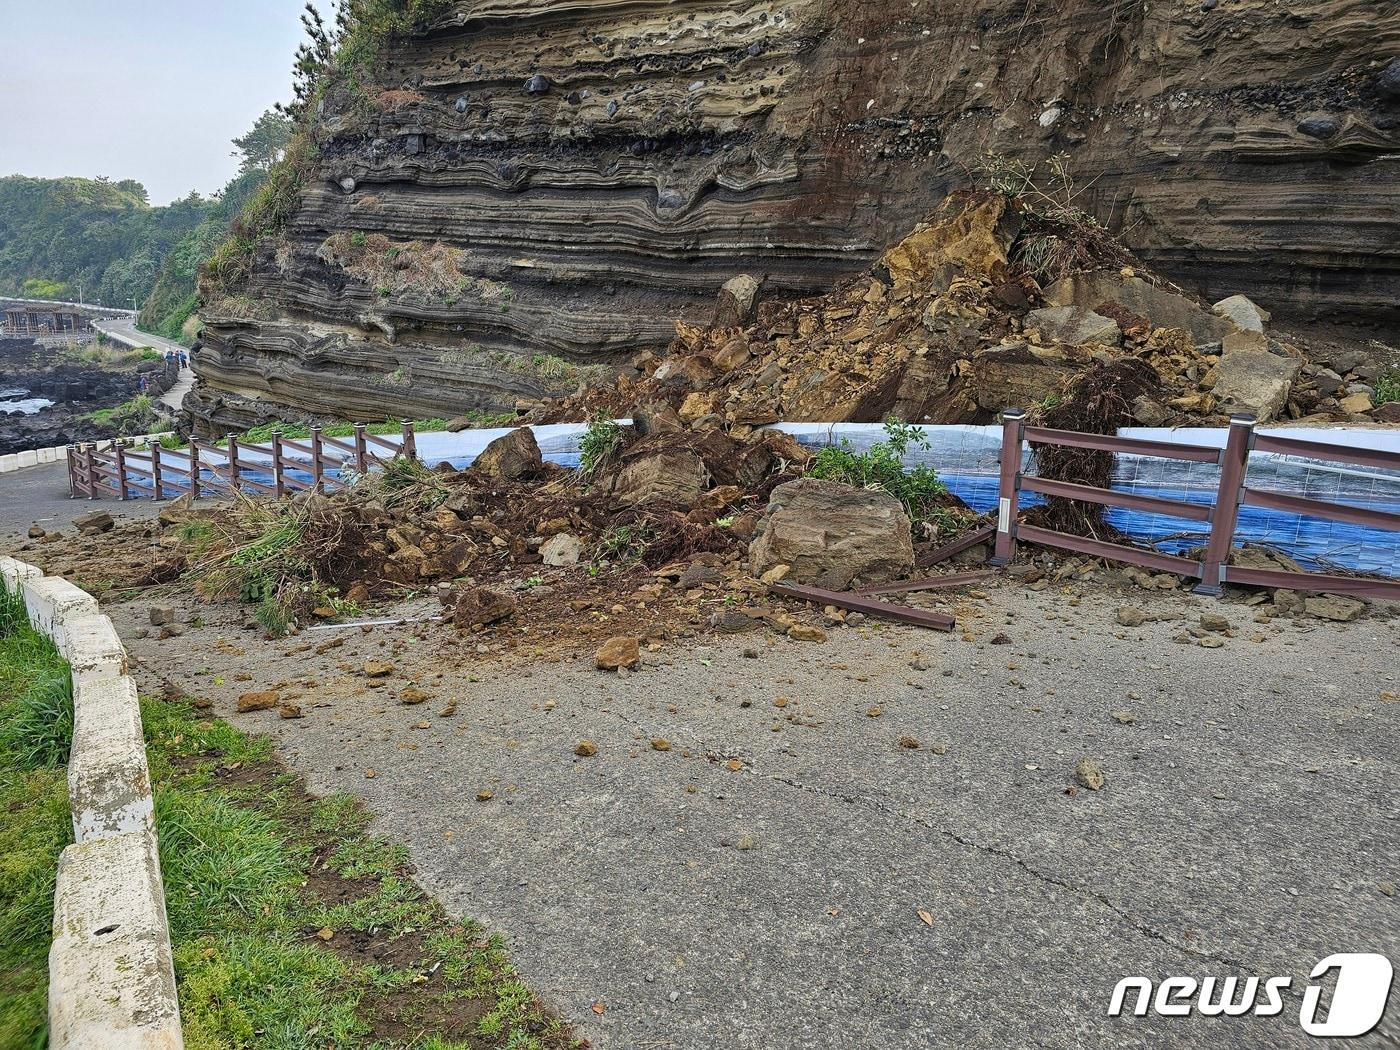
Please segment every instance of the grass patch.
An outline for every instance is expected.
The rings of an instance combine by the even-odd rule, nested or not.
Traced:
[[[610,418],[598,417],[590,421],[580,441],[580,475],[585,478],[590,478],[609,462],[621,448],[623,441],[622,426]]]
[[[577,1045],[566,1025],[543,1009],[512,968],[501,943],[472,922],[454,922],[414,883],[403,846],[366,835],[367,815],[358,800],[343,794],[314,800],[299,781],[271,762],[269,746],[183,704],[147,699],[142,705],[156,795],[156,811],[186,1043],[190,1050],[240,1050],[244,1048],[511,1048],[547,1050]]]
[[[30,629],[22,600],[0,586],[0,1048],[43,1047],[47,1031],[47,955],[51,939],[53,897],[58,855],[72,839],[65,770],[72,730],[72,698],[69,671],[49,641]]]
[[[162,420],[155,409],[152,397],[143,392],[115,406],[90,412],[83,417],[101,426],[115,429],[122,436],[147,434],[160,428]]]

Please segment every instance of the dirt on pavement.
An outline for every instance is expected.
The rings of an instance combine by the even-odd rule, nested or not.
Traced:
[[[960,621],[952,635],[875,622],[829,627],[827,643],[796,642],[765,629],[657,646],[631,675],[597,671],[589,654],[528,662],[442,624],[320,630],[267,642],[240,607],[175,601],[182,634],[159,639],[145,600],[109,604],[147,691],[165,687],[202,698],[241,727],[273,735],[284,758],[319,790],[350,790],[369,801],[381,832],[407,843],[424,882],[450,907],[502,931],[531,986],[600,1047],[1304,1046],[1298,1003],[1311,966],[1334,951],[1400,952],[1400,803],[1395,792],[1400,736],[1396,619],[1371,616],[1349,623],[1260,615],[1258,606],[1106,584],[1100,579],[1026,583],[1009,578],[949,600]],[[1113,985],[1135,975],[1293,976],[1280,1017],[1106,1017]],[[239,715],[239,696],[269,690],[304,717],[280,718],[277,707]],[[1394,1006],[1378,1030],[1355,1046],[1395,1045],[1400,1015]],[[396,612],[437,613],[422,598]],[[1081,759],[1104,776],[1094,791]]]

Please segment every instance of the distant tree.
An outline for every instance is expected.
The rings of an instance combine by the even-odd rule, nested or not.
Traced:
[[[278,104],[278,111],[293,119],[300,117],[316,94],[320,82],[333,61],[337,43],[337,33],[327,28],[322,16],[313,3],[308,0],[301,18],[307,39],[297,48],[293,70],[293,101],[288,105]],[[337,24],[342,19],[338,13]]]
[[[284,113],[274,108],[264,112],[246,134],[233,140],[235,148],[233,155],[240,158],[239,176],[254,172],[267,173],[284,155],[292,130],[292,120]]]

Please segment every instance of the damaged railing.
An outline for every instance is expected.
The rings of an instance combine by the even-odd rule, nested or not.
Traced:
[[[1074,432],[1026,425],[1025,411],[1009,408],[1003,412],[997,533],[993,564],[1005,564],[1013,558],[1017,542],[1027,542],[1114,560],[1197,579],[1196,592],[1218,595],[1224,582],[1346,594],[1400,601],[1400,581],[1317,573],[1255,569],[1228,565],[1241,506],[1246,505],[1400,531],[1400,514],[1274,492],[1246,485],[1250,450],[1400,471],[1400,453],[1256,434],[1253,416],[1232,416],[1225,448]],[[1108,452],[1216,464],[1221,470],[1214,505],[1136,494],[1022,473],[1023,449],[1026,441],[1041,445],[1069,446]],[[1025,524],[1018,521],[1021,492],[1168,515],[1211,525],[1202,560],[1193,559]]]
[[[366,424],[356,424],[348,441],[326,435],[321,427],[313,427],[305,441],[285,437],[275,430],[270,444],[246,443],[231,435],[225,447],[191,438],[187,450],[167,449],[154,442],[146,452],[137,452],[119,441],[102,451],[93,443],[67,446],[70,497],[94,499],[100,497],[165,499],[169,495],[222,496],[237,492],[282,496],[301,491],[325,492],[347,485],[339,475],[348,468],[359,474],[395,458],[417,458],[413,421],[403,421],[398,441],[369,433]]]

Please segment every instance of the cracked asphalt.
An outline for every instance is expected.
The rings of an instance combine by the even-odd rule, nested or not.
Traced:
[[[949,635],[896,626],[836,629],[823,645],[752,634],[650,653],[643,671],[622,677],[593,670],[587,659],[510,668],[476,655],[475,643],[444,629],[348,631],[345,646],[324,655],[292,652],[327,633],[263,645],[225,609],[202,607],[207,623],[167,642],[131,637],[144,606],[112,608],[136,656],[244,727],[274,735],[283,757],[320,791],[347,790],[367,799],[380,832],[408,843],[423,882],[449,906],[502,932],[529,983],[599,1048],[1286,1047],[1310,1045],[1297,1023],[1302,990],[1316,961],[1335,952],[1379,951],[1400,962],[1400,703],[1380,695],[1400,687],[1396,619],[1254,623],[1255,609],[1174,593],[1033,593],[1008,580],[960,606],[960,632]],[[1107,1017],[1111,989],[1127,976],[1292,976],[1283,1014],[1273,1017]],[[230,713],[237,693],[280,684],[308,713],[299,721]],[[1204,611],[1225,611],[1239,632],[1218,649],[1172,641]],[[386,691],[367,688],[351,665],[387,653],[399,669]],[[1369,1037],[1330,1045],[1400,1046],[1400,1008],[1394,988],[1387,1016]],[[1075,786],[1074,764],[1091,756],[1107,776],[1100,792]],[[1126,629],[1113,616],[1128,601],[1165,618]],[[385,694],[413,679],[434,697],[412,708]],[[583,738],[598,743],[596,758],[572,754]]]

